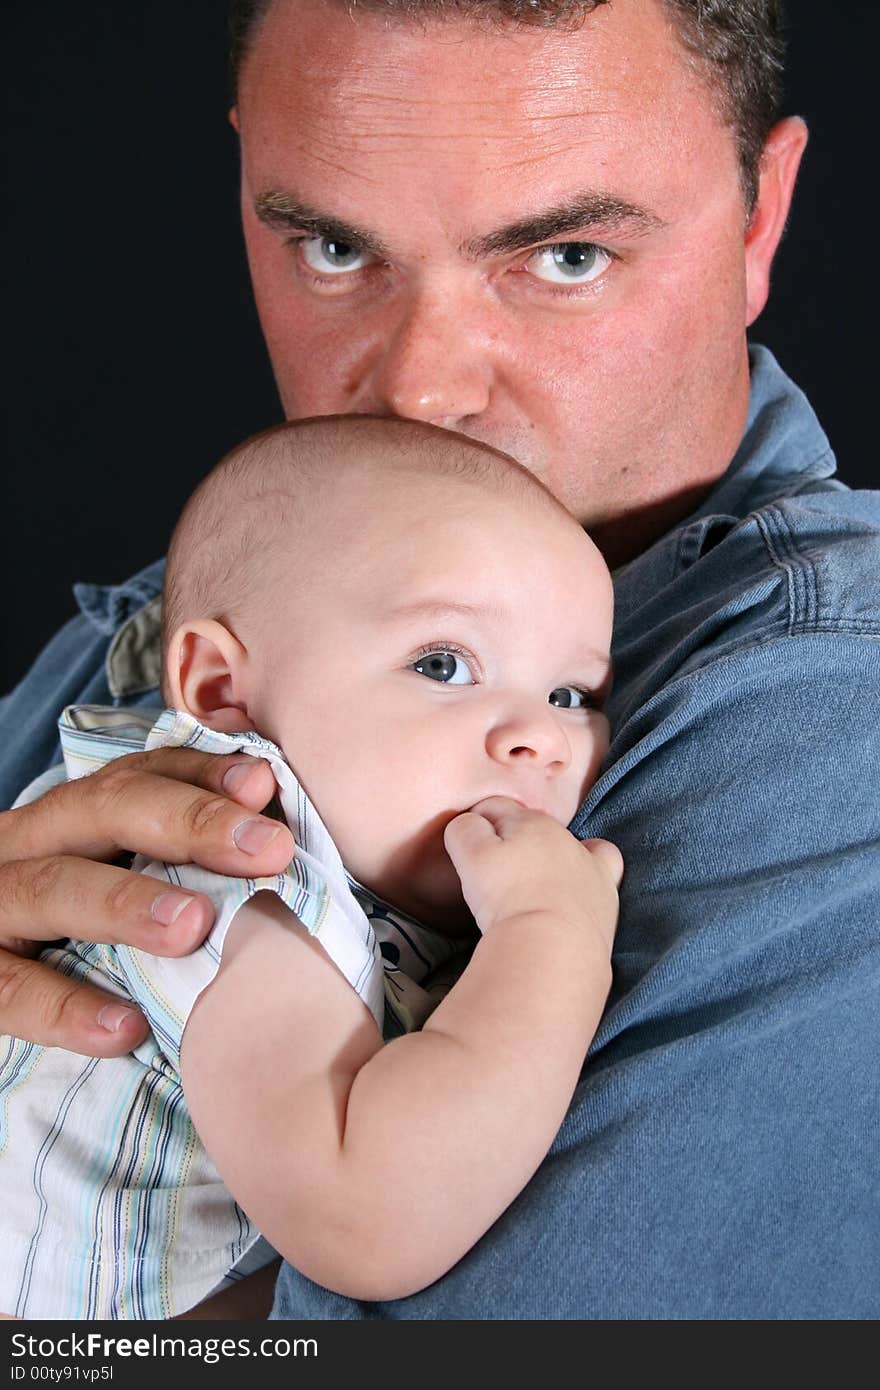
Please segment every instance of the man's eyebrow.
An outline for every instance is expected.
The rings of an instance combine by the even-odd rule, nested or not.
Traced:
[[[492,232],[471,238],[460,245],[460,251],[469,261],[507,254],[539,244],[591,233],[641,234],[665,226],[664,220],[645,208],[602,192],[588,191],[563,204],[526,216]],[[303,203],[286,191],[271,189],[258,194],[254,200],[254,210],[259,220],[273,231],[288,231],[335,239],[382,258],[389,257],[387,247],[370,231]]]
[[[536,245],[565,239],[577,234],[579,239],[589,232],[641,234],[665,226],[664,220],[645,208],[600,191],[586,191],[563,203],[525,217],[487,234],[470,239],[459,248],[469,259],[478,260],[489,256],[506,254]]]
[[[257,218],[273,231],[296,231],[311,236],[327,237],[379,256],[386,255],[385,248],[374,235],[330,214],[322,213],[298,201],[289,193],[278,190],[267,190],[254,197],[254,208]]]

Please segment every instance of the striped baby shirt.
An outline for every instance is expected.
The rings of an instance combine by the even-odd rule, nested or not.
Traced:
[[[272,1259],[275,1254],[225,1188],[192,1126],[179,1078],[179,1051],[188,1014],[219,968],[224,937],[239,907],[261,889],[275,892],[317,940],[370,1010],[386,1039],[420,1025],[463,967],[464,956],[453,940],[420,925],[362,888],[347,875],[336,847],[279,748],[254,733],[217,734],[184,713],[74,706],[65,710],[58,724],[68,777],[86,776],[122,754],[146,747],[182,746],[220,754],[243,753],[270,761],[279,793],[269,812],[285,819],[296,837],[297,853],[285,871],[271,878],[233,879],[197,867],[136,860],[133,867],[170,884],[208,894],[216,910],[215,924],[203,945],[186,958],[163,959],[129,947],[77,942],[43,953],[62,972],[137,1002],[150,1022],[151,1034],[133,1054],[98,1060],[0,1035],[0,1311],[21,1317],[58,1319],[169,1318]]]

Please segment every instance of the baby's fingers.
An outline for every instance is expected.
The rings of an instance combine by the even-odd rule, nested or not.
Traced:
[[[494,828],[497,838],[504,839],[511,838],[530,828],[535,828],[549,823],[550,819],[545,813],[533,810],[512,798],[498,795],[483,799],[470,808],[470,813],[488,823]]]
[[[472,856],[478,854],[480,850],[497,839],[495,828],[485,816],[471,811],[458,814],[446,827],[444,833],[444,845],[456,869],[460,872],[462,863]]]
[[[624,863],[622,855],[618,847],[611,842],[601,839],[594,838],[581,841],[582,846],[601,863],[610,876],[616,888],[620,887],[624,871]]]

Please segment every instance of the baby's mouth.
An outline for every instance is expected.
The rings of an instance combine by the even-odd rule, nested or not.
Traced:
[[[522,797],[514,795],[508,792],[494,792],[487,794],[482,800],[498,797],[511,801],[519,805],[525,809],[538,812],[544,814],[552,814],[544,804],[541,804],[539,798],[528,800]]]

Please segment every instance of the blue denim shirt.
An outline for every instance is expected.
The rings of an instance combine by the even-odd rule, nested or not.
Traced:
[[[281,1318],[520,1319],[875,1319],[880,1310],[880,493],[853,492],[834,479],[833,454],[807,402],[764,349],[752,348],[752,403],[743,442],[731,466],[694,514],[616,574],[615,685],[609,707],[613,736],[608,762],[573,828],[617,842],[626,862],[611,998],[565,1123],[533,1181],[471,1252],[444,1278],[407,1301],[367,1306],[328,1292],[284,1265],[272,1316]],[[83,614],[63,630],[0,710],[6,798],[54,758],[56,713],[69,701],[116,699],[156,703],[135,661],[104,667],[111,639],[137,647],[130,620],[159,589],[160,565],[115,589],[77,588]]]

